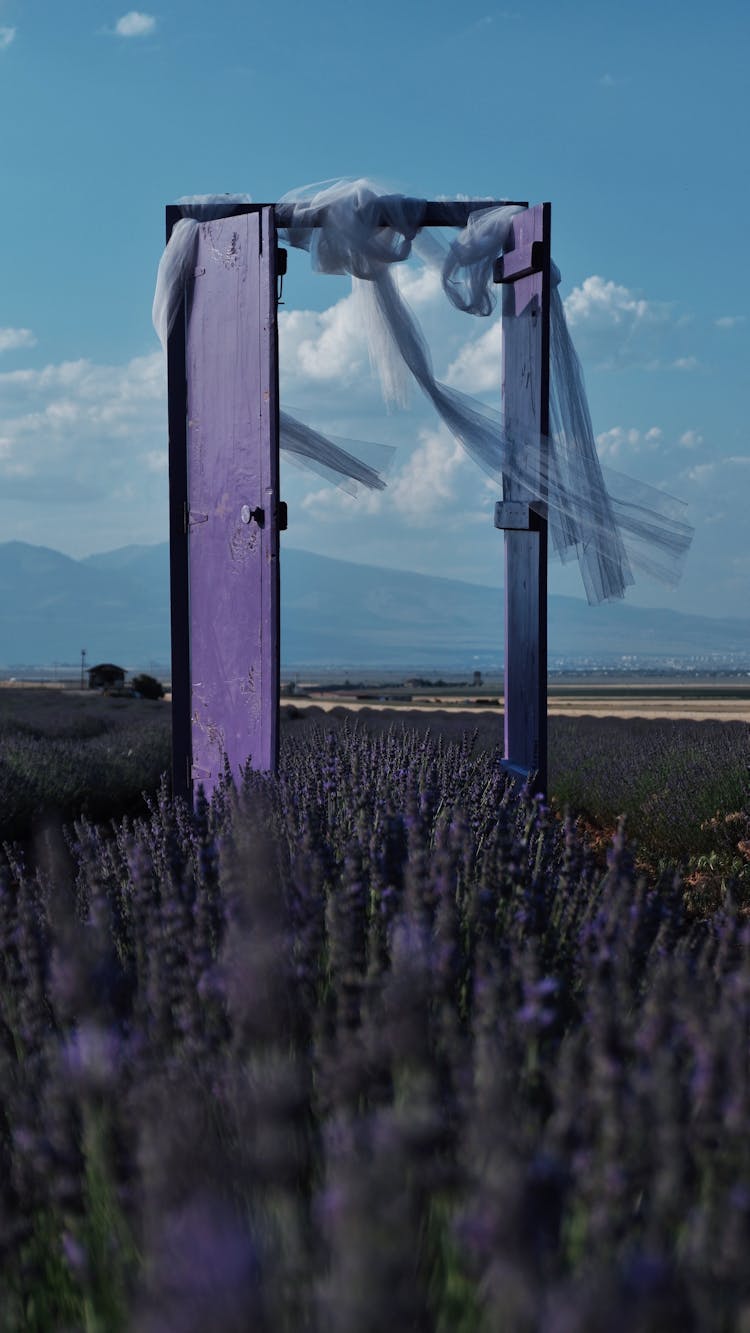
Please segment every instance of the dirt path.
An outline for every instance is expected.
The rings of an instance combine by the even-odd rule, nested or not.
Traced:
[[[571,700],[550,698],[548,712],[550,716],[580,717],[584,716],[605,717],[689,720],[741,721],[750,724],[750,700],[712,699],[689,700],[648,698],[644,699],[612,698],[605,701],[600,698],[577,697]],[[429,713],[454,717],[461,716],[467,721],[481,714],[502,718],[502,708],[492,707],[479,703],[475,708],[467,707],[465,701],[400,705],[392,701],[382,703],[370,700],[364,702],[318,699],[308,701],[300,699],[295,705],[301,713],[313,708],[323,711],[358,712],[364,709],[380,712],[390,712],[407,724],[410,716]]]

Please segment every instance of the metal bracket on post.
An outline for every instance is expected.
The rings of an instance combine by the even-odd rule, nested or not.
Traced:
[[[495,503],[494,516],[494,527],[502,530],[535,531],[540,531],[542,524],[545,520],[528,504],[517,501],[499,501]]]
[[[287,272],[287,268],[288,254],[285,248],[277,246],[276,251],[277,302],[277,306],[284,304],[283,297],[283,280]]]

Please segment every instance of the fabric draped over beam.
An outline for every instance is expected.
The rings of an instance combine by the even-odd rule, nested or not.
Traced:
[[[634,567],[671,588],[678,584],[695,529],[684,521],[685,503],[664,492],[599,463],[580,364],[569,332],[559,291],[560,272],[552,265],[550,364],[550,436],[516,440],[506,428],[503,413],[435,379],[427,343],[393,276],[393,266],[415,253],[426,264],[439,269],[445,294],[456,308],[472,315],[490,316],[496,303],[492,266],[507,245],[513,215],[523,210],[521,205],[493,205],[470,212],[467,223],[449,241],[424,225],[427,201],[380,192],[364,179],[306,187],[286,195],[274,206],[281,241],[309,252],[315,271],[350,275],[366,329],[371,360],[388,404],[405,404],[410,376],[415,380],[453,436],[481,469],[501,485],[503,476],[521,484],[530,496],[531,508],[547,519],[551,551],[564,563],[577,558],[589,604],[625,597],[625,588],[635,582]],[[280,446],[291,458],[355,494],[359,483],[372,490],[386,487],[382,475],[394,451],[385,446],[329,439],[288,414],[280,412]],[[191,197],[178,200],[183,216],[174,229],[159,266],[153,310],[154,324],[164,346],[181,304],[184,286],[193,271],[199,223],[231,215],[238,205],[251,203],[248,195]]]

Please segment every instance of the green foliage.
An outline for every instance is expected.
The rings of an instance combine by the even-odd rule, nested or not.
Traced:
[[[5,692],[0,697],[0,842],[29,840],[37,829],[51,819],[71,822],[80,815],[99,821],[144,812],[142,792],[156,790],[161,776],[170,766],[170,720],[162,711],[163,705],[143,701],[105,699],[98,695],[69,698],[60,692],[36,691]]]
[[[695,865],[694,858],[709,856],[717,849],[717,819],[735,819],[737,832],[731,847],[723,840],[721,868],[727,875],[739,870],[738,841],[750,837],[748,774],[750,766],[750,728],[741,722],[732,723],[586,717],[578,719],[550,718],[550,799],[560,813],[567,805],[574,816],[579,816],[611,834],[619,817],[625,815],[629,836],[638,849],[639,859],[654,873],[670,865],[687,874]]]
[[[81,1313],[80,1293],[64,1256],[61,1241],[63,1225],[59,1210],[50,1207],[38,1210],[30,1220],[30,1234],[20,1247],[15,1271],[9,1271],[6,1264],[0,1278],[0,1309],[3,1319],[3,1333],[51,1333],[68,1321],[77,1319]]]
[[[131,683],[132,688],[143,698],[153,700],[157,700],[163,698],[165,691],[163,686],[160,681],[154,677],[146,673],[141,673],[132,678]]]

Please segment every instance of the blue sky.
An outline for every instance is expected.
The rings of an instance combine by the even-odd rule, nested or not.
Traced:
[[[552,201],[553,243],[571,328],[584,367],[601,460],[685,499],[696,536],[677,590],[639,578],[626,597],[631,604],[720,615],[747,615],[750,580],[750,443],[745,422],[748,348],[747,174],[747,3],[537,1],[501,9],[478,0],[457,7],[433,0],[267,4],[165,0],[136,12],[101,0],[0,0],[0,107],[4,198],[0,216],[0,537],[51,545],[74,556],[167,537],[166,422],[163,363],[149,316],[167,203],[187,193],[244,192],[271,202],[296,185],[343,176],[369,176],[389,188],[424,197],[459,194]],[[387,492],[354,500],[285,464],[281,472],[290,515],[286,544],[365,562],[502,584],[502,536],[491,526],[496,487],[457,449],[416,395],[410,413],[385,413],[344,280],[312,275],[305,256],[292,255],[281,325],[282,401],[332,433],[398,444]],[[499,396],[499,340],[494,323],[456,314],[417,264],[402,274],[404,292],[429,333],[437,374],[496,404]],[[584,597],[578,568],[550,563],[550,591]]]

